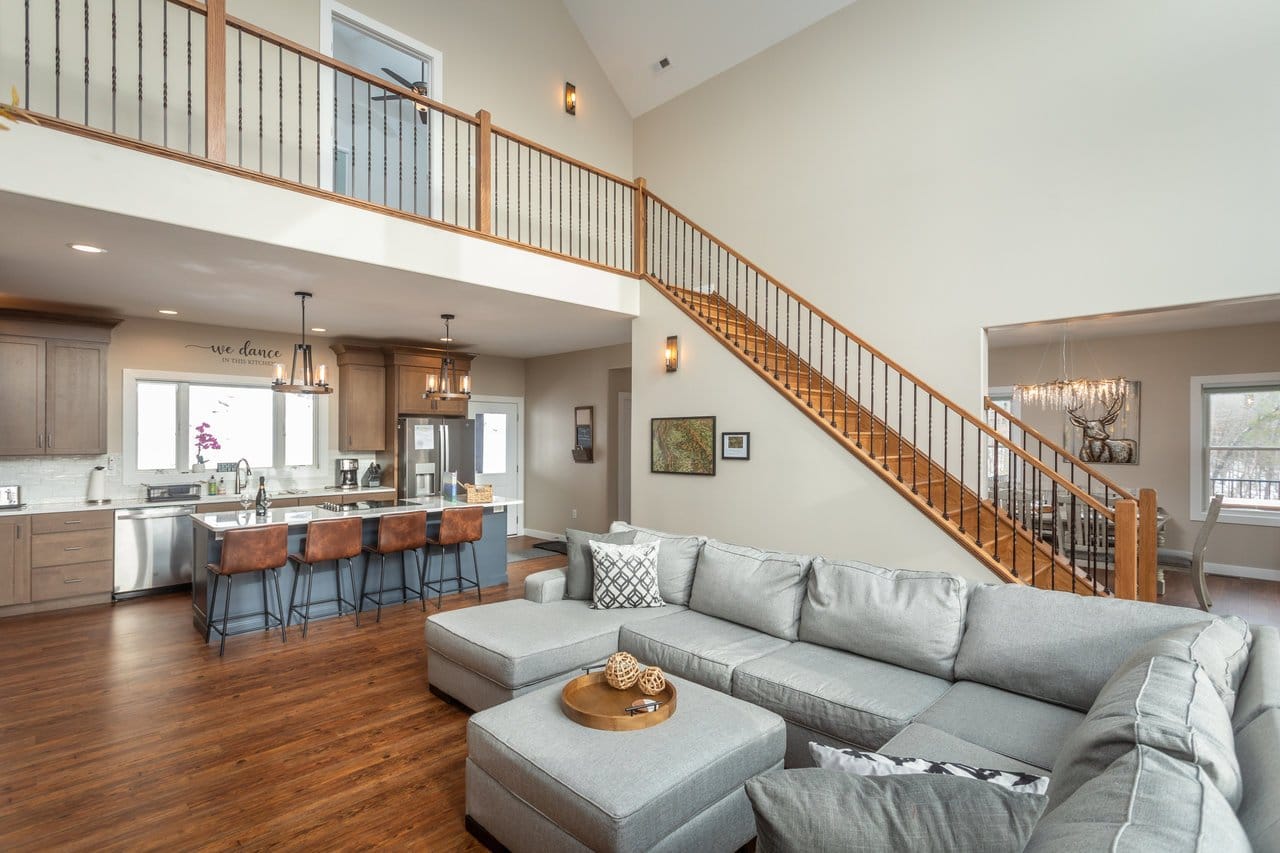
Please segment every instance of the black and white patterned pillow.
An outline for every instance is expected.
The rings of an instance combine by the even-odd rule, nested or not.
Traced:
[[[594,577],[592,607],[598,609],[660,607],[664,605],[657,583],[657,557],[660,541],[629,545],[616,545],[593,540],[589,542],[592,555]]]
[[[953,762],[939,762],[918,758],[897,757],[853,749],[839,749],[812,742],[809,746],[811,756],[818,767],[869,776],[908,774],[931,774],[957,776],[984,781],[1018,792],[1045,795],[1050,781],[1049,777],[1018,772],[984,769]]]

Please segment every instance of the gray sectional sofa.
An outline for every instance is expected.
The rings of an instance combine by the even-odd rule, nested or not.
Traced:
[[[592,610],[584,533],[570,536],[570,568],[532,575],[523,599],[435,614],[426,623],[430,686],[477,711],[569,677],[621,649],[663,670],[773,711],[787,722],[786,767],[747,783],[761,829],[760,849],[833,849],[843,827],[858,826],[860,844],[875,822],[858,819],[857,803],[887,800],[883,781],[810,768],[809,742],[1051,776],[1049,791],[1012,849],[1203,849],[1280,851],[1280,773],[1272,765],[1280,750],[1280,632],[1183,608],[1083,597],[1013,585],[972,585],[951,574],[902,571],[661,533],[615,523],[613,541],[661,541],[657,567],[665,607],[630,610]],[[892,777],[909,787],[912,812],[927,813],[917,798],[937,786],[944,802],[955,800],[956,779]],[[814,807],[830,801],[839,790],[840,809]]]

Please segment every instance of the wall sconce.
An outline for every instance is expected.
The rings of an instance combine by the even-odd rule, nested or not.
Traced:
[[[673,335],[667,338],[664,356],[665,356],[665,366],[667,372],[677,372],[679,364],[679,358],[678,337]]]
[[[566,112],[571,115],[576,115],[577,98],[576,97],[576,87],[571,83],[566,81],[564,88],[564,107]]]

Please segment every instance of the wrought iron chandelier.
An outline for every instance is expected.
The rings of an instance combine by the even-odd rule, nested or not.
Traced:
[[[282,393],[322,395],[332,393],[332,387],[326,382],[326,365],[320,364],[317,369],[313,369],[312,347],[306,341],[306,299],[313,297],[310,292],[298,291],[293,294],[301,299],[301,341],[294,346],[291,368],[288,382],[285,381],[283,364],[277,363],[275,367],[275,377],[272,383],[273,390]],[[301,359],[301,372],[299,372],[299,363]]]
[[[1122,376],[1111,378],[1062,378],[1031,384],[1019,384],[1014,386],[1014,399],[1021,403],[1030,403],[1046,409],[1075,409],[1095,407],[1106,407],[1128,395],[1132,389],[1132,383]],[[1065,326],[1061,345],[1062,377],[1070,377],[1067,334]]]
[[[439,372],[427,374],[425,391],[422,395],[423,399],[446,400],[470,399],[471,395],[471,384],[469,374],[458,378],[455,359],[450,355],[449,346],[453,341],[450,331],[450,323],[456,316],[452,314],[441,314],[441,319],[445,321],[445,335],[441,340],[445,345]]]

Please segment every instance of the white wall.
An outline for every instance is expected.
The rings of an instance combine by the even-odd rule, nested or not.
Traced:
[[[1280,68],[1275,42],[1280,6],[1265,0],[1230,0],[1217,4],[1092,0],[1073,2],[863,0],[636,120],[635,168],[654,191],[947,395],[976,411],[986,384],[984,326],[1272,293],[1280,280],[1280,246],[1271,227],[1280,214],[1280,110],[1267,109]],[[758,453],[787,453],[706,479],[652,476],[639,459],[633,467],[637,521],[699,530],[773,546],[808,548],[920,568],[957,561],[935,528],[882,486],[874,485],[760,380],[720,369],[728,354],[707,354],[670,378],[645,368],[679,318],[655,327],[654,318],[671,316],[656,294],[641,294],[641,319],[634,324],[636,445],[647,442],[647,418],[655,414],[718,414],[722,426],[751,430]],[[680,324],[685,347],[711,344],[704,332]]]

